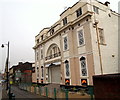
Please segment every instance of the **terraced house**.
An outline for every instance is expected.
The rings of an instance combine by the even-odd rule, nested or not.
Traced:
[[[95,75],[118,73],[118,20],[118,16],[120,15],[113,11],[109,8],[109,2],[102,3],[98,1],[94,0],[79,0],[78,2],[71,7],[67,8],[65,11],[60,14],[60,18],[56,23],[49,27],[45,28],[39,32],[39,33],[35,38],[35,46],[33,47],[35,51],[35,64],[36,82],[41,83],[52,83],[64,85],[85,85],[83,84],[91,85],[93,84],[92,80],[92,76]]]

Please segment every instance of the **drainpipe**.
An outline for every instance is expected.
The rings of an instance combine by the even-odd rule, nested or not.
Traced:
[[[99,37],[98,26],[98,22],[99,23],[96,19],[94,24],[96,29],[97,41],[98,49],[100,62],[101,75],[103,75],[103,69],[102,62],[101,51],[100,46]]]

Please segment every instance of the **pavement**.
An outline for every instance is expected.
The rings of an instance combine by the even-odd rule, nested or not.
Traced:
[[[9,100],[6,89],[4,87],[2,90],[2,99],[0,100]]]
[[[11,92],[15,94],[15,99],[13,100],[52,100],[52,99],[42,96],[29,92],[19,89],[17,86],[12,86],[11,88]],[[4,87],[2,90],[2,99],[0,100],[9,100],[6,89]]]

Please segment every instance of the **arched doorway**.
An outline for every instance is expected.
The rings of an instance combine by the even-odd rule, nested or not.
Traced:
[[[48,64],[47,68],[48,72],[48,81],[49,83],[53,83],[60,84],[61,80],[61,67],[60,69],[61,64],[60,59],[61,53],[59,48],[56,44],[52,44],[52,46],[51,44],[47,51],[47,54],[46,61],[50,61],[48,60],[52,61]]]

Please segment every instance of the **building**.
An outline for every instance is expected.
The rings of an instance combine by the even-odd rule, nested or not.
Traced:
[[[33,62],[32,67],[32,83],[37,83],[36,75],[35,70],[35,64]]]
[[[79,0],[78,2],[71,7],[70,7],[60,14],[60,19],[54,24],[50,27],[45,28],[39,32],[39,33],[35,38],[35,46],[33,47],[35,51],[35,70],[37,81],[40,83],[52,83],[64,85],[85,85],[83,84],[91,85],[93,84],[92,77],[94,75],[100,75],[105,74],[118,73],[118,20],[119,14],[113,11],[109,8],[109,2],[102,3],[98,1],[94,0]]]
[[[15,84],[22,83],[32,83],[32,64],[34,63],[24,62],[26,63],[19,62],[18,65],[12,66],[9,70],[9,72],[10,80],[14,82],[12,83],[17,83]]]

